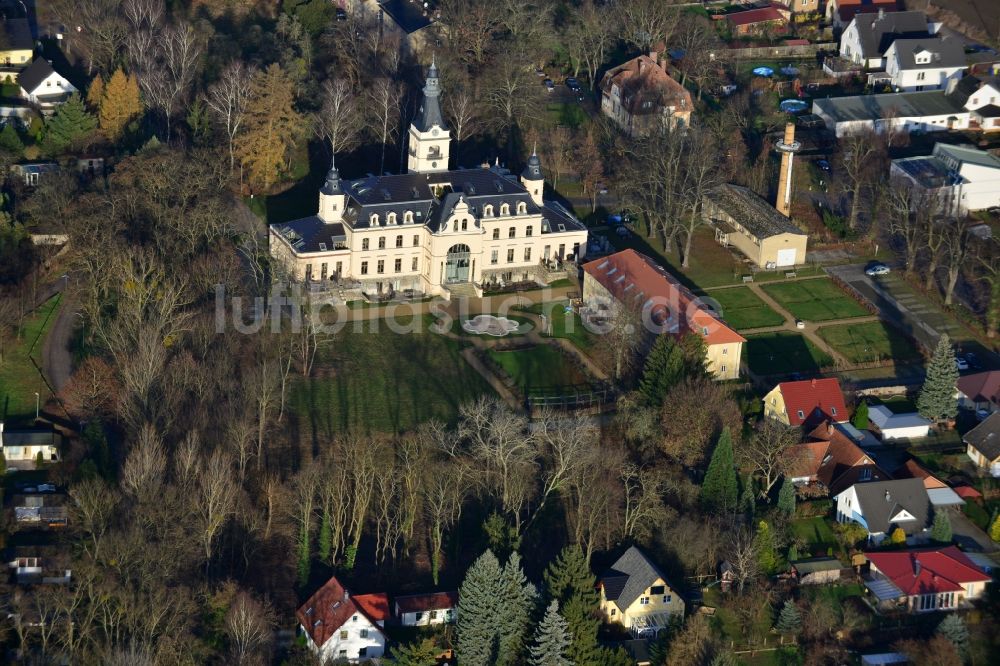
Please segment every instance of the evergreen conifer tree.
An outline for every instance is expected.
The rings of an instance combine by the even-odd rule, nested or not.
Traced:
[[[897,545],[901,545],[906,543],[906,535],[904,530],[900,527],[896,527],[890,534],[890,544]]]
[[[65,103],[61,105],[45,124],[44,129],[43,148],[51,155],[56,155],[76,146],[96,129],[97,122],[93,115],[89,113],[78,95],[72,95]]]
[[[668,390],[681,379],[684,373],[684,353],[671,334],[661,334],[657,338],[649,354],[646,359],[639,389],[648,404],[657,407],[661,406]]]
[[[566,654],[572,662],[577,664],[598,663],[602,650],[597,641],[597,635],[600,624],[598,619],[599,597],[596,587],[596,579],[591,571],[581,548],[574,544],[565,547],[545,571],[543,578],[549,599],[559,603],[571,637],[571,641]]]
[[[778,632],[783,635],[790,635],[799,633],[802,628],[802,622],[801,615],[796,605],[790,600],[786,600],[779,614],[775,627]]]
[[[937,628],[937,633],[945,637],[954,647],[959,656],[965,661],[968,656],[969,644],[970,638],[968,629],[962,617],[954,613],[950,613],[941,621]]]
[[[88,106],[95,111],[99,111],[104,95],[104,84],[103,79],[99,73],[91,82],[87,91],[86,101]]]
[[[384,662],[393,666],[434,666],[438,663],[436,658],[440,650],[431,637],[419,641],[398,646],[392,649],[392,657]]]
[[[754,538],[755,549],[758,556],[758,562],[763,572],[768,575],[772,575],[777,572],[778,566],[779,558],[775,545],[775,538],[770,524],[765,520],[761,520],[758,524],[758,528]]]
[[[543,618],[536,631],[534,643],[531,648],[529,663],[533,666],[570,666],[574,663],[567,656],[570,638],[566,620],[559,613],[559,603],[554,598],[549,605]]]
[[[935,511],[930,534],[932,540],[938,543],[949,544],[952,542],[952,527],[947,513],[943,511]]]
[[[142,113],[143,109],[138,84],[135,78],[127,76],[122,70],[117,69],[104,87],[100,105],[99,115],[100,127],[111,141],[116,141],[120,138],[128,124]]]
[[[796,501],[794,484],[786,475],[780,488],[777,503],[777,508],[788,516],[793,515],[795,511]]]
[[[17,156],[21,156],[24,150],[24,145],[14,123],[7,123],[0,132],[0,149],[12,153]]]
[[[712,510],[721,512],[730,511],[736,508],[738,489],[738,481],[735,468],[732,441],[728,428],[724,429],[714,450],[701,489],[701,505],[707,510]]]
[[[925,382],[918,396],[917,405],[920,415],[932,421],[941,421],[955,418],[958,408],[955,396],[955,386],[959,376],[954,351],[948,335],[944,334],[940,338],[927,370]]]
[[[852,425],[853,425],[860,430],[866,430],[869,426],[869,408],[866,401],[862,400],[856,408],[851,420]]]
[[[989,533],[991,539],[996,542],[1000,542],[1000,514],[998,514],[993,520],[990,526]]]
[[[791,563],[799,560],[799,553],[796,545],[793,543],[789,548],[787,557],[789,562]]]
[[[461,663],[467,666],[493,666],[497,653],[500,628],[498,622],[502,601],[502,570],[498,561],[492,551],[488,550],[473,563],[467,572],[460,589],[459,604],[457,610],[457,641],[456,648],[457,656]]]
[[[745,481],[740,499],[740,508],[747,518],[751,519],[754,517],[756,509],[756,496],[755,483],[752,476],[748,476]]]
[[[532,584],[528,582],[522,570],[520,555],[516,551],[510,555],[502,571],[499,595],[500,607],[496,616],[488,619],[496,626],[499,636],[499,651],[495,663],[504,666],[512,666],[523,663],[523,657],[527,642],[529,627],[537,599],[537,592]]]

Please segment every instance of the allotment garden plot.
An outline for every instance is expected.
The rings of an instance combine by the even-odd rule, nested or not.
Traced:
[[[763,290],[796,318],[804,321],[819,322],[867,316],[869,312],[846,294],[828,278],[817,278],[762,285]]]

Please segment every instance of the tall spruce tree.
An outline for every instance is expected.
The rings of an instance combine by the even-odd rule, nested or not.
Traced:
[[[459,604],[457,608],[457,635],[456,654],[461,663],[466,666],[492,666],[495,662],[498,649],[500,627],[498,621],[502,604],[502,580],[503,572],[497,559],[492,551],[488,550],[471,565],[460,588]]]
[[[791,635],[799,633],[802,628],[802,622],[801,615],[796,605],[790,600],[786,600],[779,614],[775,627],[776,631],[780,634],[785,635]]]
[[[558,601],[562,610],[562,616],[566,619],[571,638],[567,654],[571,661],[577,664],[599,663],[602,650],[597,640],[600,623],[598,618],[599,596],[596,587],[596,579],[591,571],[581,548],[574,544],[565,547],[545,571],[543,578],[548,598],[553,601]]]
[[[926,379],[917,399],[917,405],[920,415],[932,421],[941,421],[955,418],[959,409],[955,395],[955,386],[959,377],[954,350],[947,334],[942,334],[926,372]]]
[[[711,459],[701,489],[701,505],[707,510],[723,512],[732,510],[736,508],[738,492],[738,481],[734,461],[734,456],[731,437],[728,427],[722,431]]]
[[[646,359],[639,389],[648,404],[657,407],[661,406],[669,389],[683,377],[685,366],[684,352],[671,334],[661,334],[657,338]]]
[[[952,542],[953,533],[950,518],[944,510],[935,512],[930,533],[931,539],[937,543],[948,544]]]
[[[89,136],[97,126],[97,122],[94,116],[88,112],[81,98],[74,94],[63,104],[56,111],[45,123],[42,146],[49,155],[57,155],[68,149],[76,147]]]
[[[496,626],[499,636],[499,651],[495,663],[501,666],[512,666],[523,663],[523,658],[527,642],[528,633],[538,596],[535,588],[526,578],[521,567],[520,555],[516,551],[510,555],[501,573],[499,596],[500,606],[496,615],[490,619]]]
[[[530,649],[530,656],[529,663],[533,666],[569,666],[579,662],[571,661],[567,656],[570,643],[570,635],[566,620],[559,614],[559,602],[553,599],[549,605],[543,618],[536,631],[534,643]]]
[[[941,621],[937,628],[937,633],[945,637],[954,646],[956,651],[963,661],[967,661],[968,655],[970,638],[968,629],[962,617],[954,613],[950,613]]]
[[[740,497],[740,509],[749,520],[754,517],[756,509],[756,497],[755,482],[753,476],[748,476],[745,480],[742,493]]]
[[[851,420],[852,425],[853,425],[860,430],[866,430],[869,426],[869,408],[866,401],[862,400],[856,408]]]
[[[782,512],[788,516],[793,515],[795,511],[796,501],[794,485],[789,477],[785,477],[779,491],[777,502],[777,508]]]

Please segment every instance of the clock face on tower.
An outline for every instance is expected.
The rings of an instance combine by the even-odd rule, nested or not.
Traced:
[[[431,132],[433,136],[437,136],[439,133],[439,131],[437,127],[434,127]]]

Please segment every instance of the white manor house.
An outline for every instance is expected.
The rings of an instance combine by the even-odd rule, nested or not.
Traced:
[[[559,203],[543,200],[544,179],[539,158],[533,153],[519,180],[497,167],[448,170],[450,133],[441,112],[438,73],[433,63],[427,73],[422,106],[409,129],[408,173],[342,181],[332,164],[320,193],[318,214],[297,220],[270,225],[270,252],[295,280],[310,283],[336,283],[359,287],[364,294],[383,298],[398,292],[432,295],[482,295],[482,285],[525,281],[548,282],[552,277],[564,275],[563,263],[579,261],[587,248],[587,232],[583,224]]]

